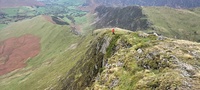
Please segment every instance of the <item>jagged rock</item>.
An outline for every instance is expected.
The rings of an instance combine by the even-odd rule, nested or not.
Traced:
[[[101,53],[106,54],[106,49],[109,45],[112,38],[111,37],[107,37],[105,36],[103,40],[104,40],[104,41],[100,50],[100,52],[103,52]]]

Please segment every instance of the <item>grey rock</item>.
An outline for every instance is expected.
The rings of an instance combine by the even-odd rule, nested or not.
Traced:
[[[143,32],[139,32],[138,36],[145,38],[149,36],[149,34]]]
[[[142,49],[139,49],[136,51],[140,54],[142,54],[143,53]]]
[[[118,61],[116,65],[118,66],[116,67],[122,67],[124,64],[122,62]]]
[[[164,40],[167,39],[163,36],[159,36],[158,35],[157,40]]]
[[[100,52],[103,52],[101,53],[106,54],[106,48],[109,46],[111,39],[110,37],[104,37],[103,41],[104,39],[104,41],[100,50]]]

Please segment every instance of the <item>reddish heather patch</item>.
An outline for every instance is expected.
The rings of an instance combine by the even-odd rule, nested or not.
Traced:
[[[37,55],[39,54],[40,50],[40,38],[37,37],[32,35],[25,35],[18,38],[11,38],[6,40],[2,43],[0,45],[0,75],[3,75],[15,70],[18,69],[22,68],[26,66],[26,63],[25,63],[27,59],[32,58]]]
[[[56,24],[52,19],[50,16],[43,15],[44,18],[48,21],[54,24]]]

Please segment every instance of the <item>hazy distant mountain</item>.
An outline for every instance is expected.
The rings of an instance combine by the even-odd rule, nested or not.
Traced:
[[[96,20],[94,25],[96,29],[107,27],[117,27],[130,30],[135,31],[138,29],[146,29],[148,27],[148,23],[146,17],[145,19],[145,15],[142,12],[142,8],[137,6],[130,6],[122,8],[118,7],[114,8],[116,7],[110,7],[100,6],[96,8],[95,11],[97,14],[97,20]]]
[[[166,6],[180,8],[188,8],[199,7],[200,5],[200,0],[95,0],[96,2],[104,5],[113,6],[123,6],[134,5],[149,6]]]
[[[40,6],[44,5],[44,4],[36,0],[0,0],[0,8],[5,8],[12,7],[25,6]]]

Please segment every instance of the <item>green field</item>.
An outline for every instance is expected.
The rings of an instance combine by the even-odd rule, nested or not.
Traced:
[[[7,14],[9,15],[7,16],[16,16],[18,12],[18,8],[4,8],[6,9],[1,9],[1,11]]]
[[[63,4],[63,3],[67,3],[69,5],[77,6],[81,5],[86,1],[84,0],[56,0],[58,1],[54,1],[54,3]]]
[[[85,1],[83,0],[72,0],[74,1],[68,0],[57,0],[59,1],[50,2],[52,1],[48,1],[44,2],[47,4],[44,6],[24,6],[13,8],[6,8],[0,9],[1,12],[5,14],[5,17],[1,19],[0,24],[4,24],[4,23],[8,24],[10,23],[19,21],[30,18],[40,15],[46,15],[59,17],[62,16],[62,17],[68,15],[74,17],[81,17],[87,14],[87,12],[79,10],[78,9],[77,7],[81,6]]]

